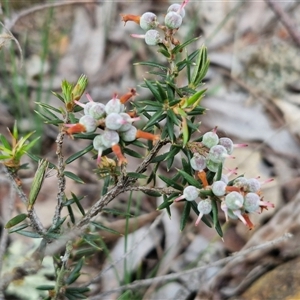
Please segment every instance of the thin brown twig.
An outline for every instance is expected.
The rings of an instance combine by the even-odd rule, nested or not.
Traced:
[[[125,253],[118,259],[113,262],[106,268],[100,272],[92,279],[88,282],[82,285],[81,287],[87,287],[94,283],[97,283],[103,276],[108,271],[119,263],[131,254],[143,241],[151,232],[154,228],[156,228],[161,221],[165,212],[164,210],[163,214],[162,212],[149,227],[147,231],[144,236],[143,236],[133,245],[129,251]]]
[[[8,236],[8,231],[4,226],[4,225],[11,217],[14,207],[16,196],[16,192],[14,188],[12,187],[12,183],[7,179],[1,178],[0,182],[5,182],[9,187],[9,196],[7,200],[8,204],[8,208],[4,215],[3,216],[3,226],[1,234],[0,245],[0,274],[2,273],[3,259],[5,253],[7,248]],[[0,296],[3,295],[3,290],[0,289]]]
[[[3,27],[8,33],[12,40],[15,42],[20,53],[20,63],[19,68],[21,69],[23,65],[23,52],[19,42],[17,39],[7,27],[0,21],[0,23]]]
[[[18,21],[22,18],[38,11],[50,8],[60,7],[70,5],[77,5],[86,4],[86,2],[84,1],[72,0],[74,1],[68,1],[54,2],[41,4],[33,6],[29,8],[23,10],[17,13],[10,19],[6,20],[5,25],[9,30],[13,30],[12,29]],[[97,2],[100,3],[100,1]]]
[[[294,22],[288,14],[280,7],[276,1],[272,0],[264,0],[276,15],[287,30],[295,43],[299,48],[300,46],[300,32],[297,28]]]
[[[116,185],[96,202],[87,213],[79,222],[76,226],[77,229],[80,229],[87,225],[91,219],[97,215],[102,209],[122,192],[130,190],[129,186],[130,187],[134,188],[133,185],[137,180],[137,178],[133,178],[126,176],[122,176],[119,180]],[[157,142],[143,161],[137,168],[135,172],[138,173],[143,173],[147,168],[151,162],[151,161],[156,155],[163,146],[171,142],[168,138]]]
[[[5,174],[9,179],[11,181],[14,188],[17,192],[21,200],[26,206],[27,208],[28,203],[28,199],[21,186],[17,184],[17,179],[18,181],[16,174],[12,172],[7,168],[4,165],[3,169]],[[31,222],[31,226],[35,232],[39,233],[43,237],[45,233],[45,230],[41,222],[34,209],[32,209],[28,214],[28,218],[29,218]]]
[[[64,157],[62,152],[63,144],[65,133],[62,128],[59,133],[56,140],[57,146],[56,153],[58,160],[57,176],[58,180],[58,190],[56,200],[57,198],[57,204],[55,210],[54,216],[52,221],[52,225],[54,228],[59,221],[60,221],[61,211],[63,207],[63,203],[65,195],[66,181],[64,173],[65,168]],[[68,123],[68,116],[67,114],[64,120],[64,123]]]
[[[136,289],[156,283],[160,283],[171,280],[175,280],[194,273],[198,272],[203,271],[209,268],[223,265],[228,263],[234,259],[242,260],[247,255],[253,252],[253,251],[264,250],[268,248],[272,248],[276,245],[287,240],[293,238],[293,234],[287,233],[282,236],[273,240],[241,251],[230,256],[208,264],[185,271],[170,274],[153,278],[141,280],[138,280],[130,284],[124,285],[106,292],[90,298],[90,300],[98,300],[102,299],[109,294],[117,292],[121,292],[125,290],[132,290]]]

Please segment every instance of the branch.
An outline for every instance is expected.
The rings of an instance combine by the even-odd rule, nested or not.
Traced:
[[[106,268],[100,272],[92,279],[88,282],[84,284],[81,286],[79,287],[87,287],[94,283],[97,283],[102,277],[105,273],[115,266],[120,262],[130,255],[143,241],[151,232],[154,228],[156,228],[162,219],[165,213],[165,210],[163,213],[158,216],[155,220],[149,227],[147,231],[144,236],[137,241],[131,248],[128,252],[124,253],[121,257],[113,262]]]
[[[273,248],[276,245],[287,240],[293,238],[293,234],[287,233],[282,236],[278,238],[260,245],[249,248],[239,252],[233,255],[205,265],[185,271],[170,274],[153,278],[141,280],[138,280],[130,284],[124,285],[106,292],[90,298],[90,300],[98,300],[102,299],[109,294],[117,292],[121,292],[125,290],[136,289],[146,286],[148,286],[154,283],[160,283],[171,280],[175,280],[184,276],[199,272],[205,270],[209,268],[218,266],[226,264],[238,257],[240,259],[244,259],[244,257],[254,251],[261,250],[269,248]]]
[[[5,22],[5,25],[10,31],[20,19],[28,15],[35,13],[35,12],[49,8],[52,8],[70,5],[86,4],[86,2],[84,1],[72,0],[74,1],[69,1],[57,2],[41,4],[33,6],[29,8],[23,10],[18,13],[14,13],[16,14],[10,19]],[[100,3],[100,0],[96,2]]]
[[[22,186],[16,183],[20,180],[19,179],[16,174],[17,173],[12,172],[9,168],[5,167],[3,169],[5,174],[9,179],[11,181],[14,188],[17,192],[21,200],[26,206],[27,208],[28,204],[28,199],[22,188]],[[28,218],[29,218],[31,222],[31,226],[34,230],[34,231],[38,233],[42,236],[44,236],[45,232],[46,232],[41,222],[34,209],[34,207],[28,214]]]
[[[20,59],[20,64],[19,68],[21,68],[23,64],[23,52],[19,42],[8,28],[0,21],[0,23],[3,27],[8,33],[11,39],[15,42],[20,53],[21,61]]]
[[[76,226],[75,225],[76,229],[80,229],[84,226],[88,224],[90,220],[94,217],[109,203],[120,194],[128,190],[129,185],[131,187],[137,180],[137,178],[133,178],[126,176],[121,176],[119,180],[115,186],[107,193],[98,200]],[[144,160],[138,167],[135,172],[138,173],[142,173],[146,171],[151,161],[157,154],[162,147],[170,142],[170,139],[160,140],[157,144],[156,143]]]
[[[62,128],[61,128],[56,140],[57,146],[56,153],[58,160],[57,172],[58,184],[58,190],[56,200],[57,198],[57,202],[52,222],[52,227],[55,227],[58,222],[60,221],[61,215],[61,211],[63,207],[63,202],[65,197],[65,193],[66,181],[64,173],[65,168],[64,157],[62,152],[63,142],[65,134],[65,133]],[[68,123],[69,119],[68,115],[67,113],[64,119],[64,123]]]
[[[177,193],[182,191],[180,191],[171,187],[158,188],[143,186],[127,186],[124,191],[134,191],[151,192],[157,192],[163,195],[170,195],[177,192]]]
[[[0,182],[4,182],[8,184],[9,186],[9,192],[8,207],[7,211],[5,211],[5,215],[1,216],[3,217],[3,226],[1,234],[0,245],[0,273],[1,275],[4,258],[5,253],[6,253],[8,237],[8,231],[9,230],[5,229],[4,225],[11,217],[14,207],[16,196],[16,192],[12,185],[11,181],[5,178],[6,179],[1,178]],[[0,286],[0,298],[2,297],[3,299],[3,288],[2,290]]]
[[[295,43],[299,48],[300,46],[300,33],[297,29],[297,27],[289,15],[273,0],[264,0],[273,11],[287,30]]]

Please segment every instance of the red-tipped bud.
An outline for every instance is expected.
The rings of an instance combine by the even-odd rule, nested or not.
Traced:
[[[250,229],[248,230],[252,230],[254,227],[254,225],[251,221],[248,215],[247,214],[243,214],[244,219],[246,222],[246,226]]]
[[[85,126],[79,123],[75,124],[64,124],[65,127],[69,127],[66,131],[67,134],[70,135],[77,133],[81,133],[86,132],[86,130]]]
[[[112,149],[112,150],[117,157],[118,159],[118,165],[121,166],[123,164],[127,164],[127,160],[123,155],[120,147],[119,144],[116,144],[111,147]]]
[[[130,125],[129,129],[127,131],[121,132],[119,133],[122,140],[126,142],[131,142],[135,140],[136,138],[136,136],[137,130],[135,126]]]
[[[138,24],[140,24],[140,16],[136,15],[126,14],[120,14],[121,18],[122,16],[122,20],[124,23],[124,27],[128,21],[132,21]]]
[[[160,136],[159,135],[155,135],[151,133],[140,130],[137,130],[136,137],[137,138],[141,138],[149,140],[156,141],[160,139]]]
[[[96,120],[90,116],[88,115],[84,115],[86,116],[81,117],[78,124],[65,124],[66,127],[70,127],[69,128],[66,132],[71,135],[72,134],[76,133],[80,133],[87,132],[87,133],[95,131],[98,125]]]
[[[137,89],[131,88],[129,92],[120,97],[120,101],[122,104],[126,103],[129,99],[137,95],[136,90]]]
[[[202,183],[203,187],[207,187],[209,185],[207,179],[206,174],[203,170],[201,171],[200,171],[197,173],[198,177]]]

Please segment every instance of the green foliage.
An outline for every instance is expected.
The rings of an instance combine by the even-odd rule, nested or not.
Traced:
[[[209,66],[207,48],[203,46],[190,53],[189,46],[199,40],[195,37],[181,43],[175,38],[176,28],[171,30],[163,26],[159,26],[165,37],[157,43],[158,52],[165,58],[165,63],[150,61],[135,63],[136,68],[142,65],[149,67],[150,78],[144,80],[140,87],[147,90],[148,97],[135,99],[131,103],[133,109],[129,111],[126,102],[138,96],[134,88],[119,98],[115,95],[104,104],[93,101],[88,94],[88,103],[79,102],[88,84],[87,75],[81,75],[75,84],[63,79],[61,86],[61,93],[53,93],[63,104],[62,108],[41,102],[36,102],[38,109],[36,113],[46,123],[58,127],[57,146],[57,163],[52,163],[28,152],[38,139],[28,142],[33,132],[19,138],[16,123],[13,129],[10,142],[0,134],[0,159],[13,177],[20,168],[20,160],[25,153],[34,161],[39,163],[30,190],[28,198],[24,197],[28,214],[21,213],[9,220],[5,226],[9,233],[16,233],[34,239],[42,239],[39,249],[41,261],[48,245],[57,241],[65,243],[64,256],[52,255],[55,267],[55,285],[40,285],[36,289],[49,291],[49,298],[62,299],[86,299],[90,288],[76,284],[85,266],[95,253],[106,251],[106,246],[101,236],[102,231],[118,236],[119,232],[102,221],[91,219],[101,213],[126,218],[125,233],[125,250],[127,250],[127,237],[131,215],[131,205],[134,193],[139,191],[152,197],[162,197],[162,202],[156,210],[165,210],[171,218],[171,206],[180,201],[184,201],[178,228],[183,232],[192,215],[198,215],[196,226],[200,220],[208,227],[213,227],[219,236],[223,236],[219,214],[222,209],[226,217],[235,216],[251,229],[247,210],[241,205],[240,209],[231,210],[225,202],[224,197],[215,195],[211,187],[215,182],[224,180],[223,165],[224,159],[232,153],[218,141],[208,148],[199,132],[200,120],[206,109],[200,105],[206,91],[201,87]],[[97,158],[95,166],[101,188],[100,199],[87,210],[81,201],[85,197],[71,192],[71,196],[66,196],[66,176],[76,183],[84,184],[83,180],[75,173],[64,168],[89,154],[93,158]],[[57,173],[58,189],[52,225],[46,230],[33,210],[49,167]],[[88,140],[89,144],[65,159],[61,153],[65,135],[74,138],[74,144],[79,139]],[[131,192],[126,212],[105,207],[126,190]],[[250,191],[246,183],[242,187],[233,180],[225,182],[224,195],[229,193],[229,187],[234,188],[243,196]],[[138,120],[137,116],[146,120],[141,130],[133,123]],[[185,85],[180,85],[177,80],[179,74],[186,77]],[[130,161],[136,161],[136,166],[127,166],[128,162],[126,156],[131,156]],[[74,234],[79,237],[64,241],[66,234]],[[120,297],[126,299],[131,295],[128,291]],[[196,197],[191,197],[187,191],[192,189]],[[125,283],[132,279],[125,274]],[[166,144],[169,149],[161,151]],[[265,202],[261,207],[271,206]],[[61,217],[62,210],[68,213]],[[163,187],[158,185],[159,180],[163,183]],[[216,135],[216,128],[210,133]],[[184,1],[182,8],[189,2]],[[21,186],[18,190],[22,196]],[[207,203],[208,207],[200,208]],[[255,192],[260,195],[260,190]]]
[[[32,148],[37,141],[38,141],[39,137],[38,137],[30,142],[28,141],[30,137],[35,133],[33,132],[29,133],[19,139],[17,138],[19,137],[18,130],[16,122],[14,126],[12,133],[9,129],[8,131],[11,138],[11,143],[3,136],[5,135],[0,134],[0,161],[3,161],[4,165],[10,168],[17,169],[20,167],[20,161],[22,157],[28,150]]]

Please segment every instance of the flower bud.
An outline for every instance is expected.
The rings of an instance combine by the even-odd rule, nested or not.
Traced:
[[[197,226],[202,218],[204,214],[209,214],[212,210],[212,204],[210,199],[204,199],[206,200],[201,200],[198,204],[197,208],[199,212],[199,215],[195,223],[195,226]]]
[[[167,13],[165,17],[165,24],[168,28],[172,29],[176,29],[180,27],[182,23],[182,18],[180,14],[176,12],[172,11],[171,11]]]
[[[79,121],[79,123],[83,125],[84,127],[85,125],[86,131],[87,133],[92,132],[94,132],[96,130],[97,126],[97,121],[95,119],[88,115],[84,115],[86,116],[81,117]]]
[[[194,153],[194,154],[191,160],[190,161],[191,166],[194,170],[198,171],[203,170],[206,168],[206,158],[198,153]]]
[[[110,129],[111,130],[118,130],[122,125],[122,123],[121,123],[123,119],[121,115],[117,113],[110,113],[105,119],[105,124],[106,128]]]
[[[157,141],[161,138],[160,137],[159,135],[152,134],[152,133],[140,130],[137,130],[136,134],[136,138],[138,139],[141,138],[153,141]]]
[[[126,142],[130,142],[135,140],[136,139],[137,129],[137,128],[132,125],[130,125],[129,129],[127,131],[121,132],[119,134],[122,140]]]
[[[219,138],[215,131],[209,131],[204,134],[202,138],[202,144],[208,148],[211,148],[219,143]]]
[[[72,97],[72,100],[79,100],[84,92],[88,83],[88,80],[86,75],[81,75],[73,89],[71,93]]]
[[[217,172],[220,164],[218,163],[216,163],[211,160],[206,160],[206,166],[208,169],[209,170],[212,172]]]
[[[147,45],[153,46],[158,44],[162,42],[162,40],[158,31],[151,29],[153,30],[148,30],[145,34],[145,41]]]
[[[188,186],[183,190],[183,194],[175,199],[176,202],[181,200],[186,199],[188,201],[192,201],[196,200],[199,194],[199,190],[196,187],[192,186]]]
[[[235,179],[234,182],[234,186],[239,187],[243,189],[246,189],[247,185],[247,181],[249,181],[244,177],[239,177]]]
[[[259,181],[255,178],[251,178],[246,181],[246,189],[247,191],[255,193],[259,191],[261,187],[261,185]]]
[[[88,114],[95,119],[98,120],[104,117],[105,113],[105,105],[101,103],[97,103],[95,101],[89,108],[88,110]],[[92,102],[87,103],[88,104]]]
[[[227,151],[226,151],[225,147],[224,147],[220,145],[215,145],[210,149],[208,157],[209,159],[210,160],[216,163],[223,163],[226,157],[228,157]]]
[[[158,24],[157,20],[157,16],[154,13],[150,12],[145,12],[140,18],[140,27],[144,30],[146,31],[152,29],[156,28]]]
[[[193,186],[188,186],[184,189],[183,194],[186,200],[190,201],[194,201],[198,196],[199,192],[197,188]]]
[[[129,130],[132,125],[133,122],[140,120],[140,117],[132,118],[126,113],[120,113],[120,115],[122,118],[121,122],[121,126],[118,130],[120,131],[118,132],[121,132]]]
[[[236,210],[241,208],[243,205],[244,200],[243,196],[239,193],[235,191],[234,191],[232,192],[231,192],[225,196],[225,202],[228,208],[232,210]]]
[[[106,149],[108,148],[104,146],[102,137],[101,135],[97,135],[94,139],[93,141],[93,145],[94,149],[98,151],[97,163],[99,164],[101,159],[102,153],[105,149]]]
[[[125,106],[121,103],[120,99],[117,98],[117,95],[114,95],[114,97],[106,103],[105,107],[105,111],[108,116],[111,113],[119,113],[124,112]]]
[[[105,129],[105,130],[101,136],[102,137],[102,141],[103,145],[107,148],[111,148],[114,145],[119,143],[119,135],[116,131],[107,129]]]
[[[172,11],[172,12],[176,12],[176,13],[180,14],[180,15],[183,19],[185,15],[185,10],[183,9],[181,4],[175,4],[177,3],[173,4],[170,6],[169,7],[167,11],[168,13]]]
[[[66,133],[71,135],[75,133],[80,133],[87,132],[87,133],[95,131],[98,125],[97,121],[90,116],[89,115],[85,115],[79,119],[79,123],[75,124],[65,124],[63,125],[70,128],[66,131]]]
[[[257,211],[259,209],[260,197],[255,193],[249,192],[251,193],[247,193],[244,199],[244,203],[243,205],[245,210],[249,212],[249,213]]]
[[[215,181],[212,186],[212,192],[217,196],[224,196],[226,192],[226,190],[227,184],[225,182],[221,181]]]
[[[232,141],[231,139],[226,137],[223,137],[219,139],[219,145],[222,145],[226,149],[228,154],[232,154],[234,146]]]

